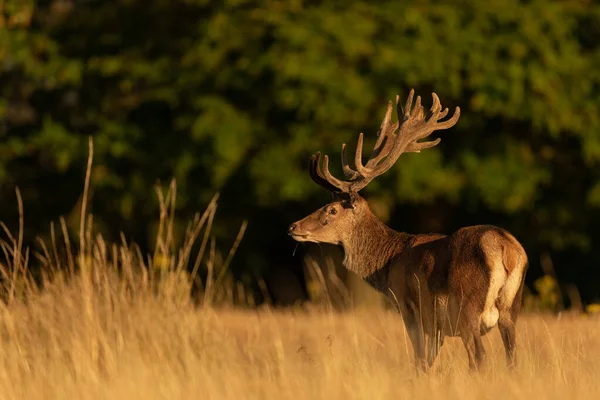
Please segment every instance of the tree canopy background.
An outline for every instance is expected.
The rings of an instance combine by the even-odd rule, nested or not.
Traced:
[[[509,0],[399,1],[150,0],[55,0],[51,1],[3,0],[0,9],[0,219],[16,226],[15,186],[19,186],[24,198],[28,239],[48,232],[50,222],[61,215],[73,215],[82,190],[88,136],[95,141],[92,208],[98,228],[117,241],[121,229],[145,247],[153,234],[157,206],[152,185],[175,178],[178,185],[178,214],[182,225],[218,191],[222,192],[215,234],[232,241],[242,220],[249,219],[248,231],[231,267],[237,278],[249,285],[262,275],[275,287],[282,272],[291,271],[302,280],[301,256],[292,257],[295,244],[285,236],[286,226],[327,201],[329,195],[311,181],[306,171],[310,155],[320,149],[338,160],[341,142],[349,143],[352,152],[359,132],[367,134],[365,149],[371,147],[388,100],[399,94],[403,99],[413,87],[429,106],[433,90],[447,107],[461,106],[462,115],[456,127],[441,134],[442,144],[421,154],[403,155],[394,168],[364,191],[380,215],[395,229],[416,233],[435,231],[448,233],[464,225],[486,223],[500,225],[515,234],[530,254],[529,287],[551,262],[561,284],[575,284],[586,303],[600,300],[600,70],[600,5],[592,1]],[[335,163],[332,168],[339,176],[341,168]]]

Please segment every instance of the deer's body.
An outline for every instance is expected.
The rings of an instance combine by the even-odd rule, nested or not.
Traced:
[[[446,129],[454,125],[458,119],[458,113],[444,123],[437,122],[447,114],[447,108],[443,113],[436,95],[429,117],[425,117],[418,97],[412,109],[412,91],[404,111],[398,108],[399,122],[391,125],[391,103],[384,119],[373,155],[366,166],[362,165],[362,133],[355,160],[356,172],[348,167],[343,146],[343,168],[350,181],[340,181],[329,174],[327,155],[321,171],[319,155],[313,157],[310,168],[311,178],[334,194],[334,201],[290,226],[289,233],[296,241],[337,244],[344,248],[344,265],[387,296],[395,304],[402,316],[414,348],[417,366],[425,370],[434,362],[446,336],[460,336],[468,353],[470,367],[476,370],[486,357],[481,337],[498,324],[504,344],[509,366],[515,366],[515,325],[520,306],[525,273],[527,268],[527,256],[519,242],[508,232],[495,226],[483,225],[462,228],[447,236],[442,234],[413,235],[394,231],[376,218],[370,210],[367,202],[357,193],[372,179],[388,170],[403,152],[418,152],[439,143],[439,139],[432,142],[416,142],[437,129]]]
[[[434,234],[414,235],[393,231],[374,217],[370,215],[370,222],[362,225],[357,236],[348,243],[342,243],[345,253],[344,265],[390,299],[402,316],[415,347],[415,355],[418,362],[427,362],[422,367],[429,367],[436,357],[445,336],[460,336],[466,344],[473,345],[473,364],[485,356],[477,348],[479,339],[471,333],[478,330],[481,336],[498,324],[503,338],[508,343],[507,356],[510,364],[515,363],[514,344],[514,326],[520,306],[523,281],[527,265],[527,257],[523,248],[513,236],[501,228],[487,225],[474,226],[462,228],[450,235]]]

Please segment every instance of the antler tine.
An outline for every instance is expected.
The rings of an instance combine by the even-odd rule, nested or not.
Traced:
[[[381,142],[383,137],[385,137],[385,134],[388,130],[391,122],[392,106],[392,102],[388,100],[388,105],[385,116],[384,117],[381,124],[379,132],[377,133],[378,139],[375,147],[376,149]]]
[[[362,132],[361,134],[360,132],[357,144],[357,148],[355,154],[355,167],[357,171],[360,175],[365,176],[369,175],[370,173],[369,169],[368,169],[363,166],[362,159],[362,153],[364,136]]]
[[[407,120],[410,116],[411,114],[411,110],[413,102],[414,93],[414,89],[411,89],[404,108],[403,111],[403,121]]]
[[[342,159],[342,168],[345,175],[346,176],[351,179],[355,179],[359,174],[359,173],[351,168],[348,163],[347,159],[346,150],[347,145],[344,142],[342,145],[341,157]]]
[[[442,119],[446,117],[449,111],[448,107],[447,109],[446,107],[443,112],[440,113],[439,118],[440,119]]]
[[[312,155],[309,165],[309,174],[314,182],[331,192],[336,193],[341,192],[341,189],[335,186],[326,180],[320,173],[319,168],[321,153],[317,152],[318,153]]]
[[[433,103],[430,110],[435,114],[439,112],[442,108],[439,98],[436,93],[432,93]]]
[[[398,121],[400,124],[404,119],[404,112],[403,108],[400,103],[400,96],[398,95],[396,95],[396,110]]]
[[[338,179],[333,176],[330,172],[328,167],[329,161],[329,157],[325,154],[323,164],[322,177],[329,183],[339,189],[339,191],[345,192],[349,191],[349,182],[345,182]]]
[[[440,123],[438,123],[436,128],[437,130],[446,129],[450,128],[456,124],[460,116],[460,107],[457,106],[451,118],[447,120]],[[442,112],[439,119],[441,119],[445,117],[448,113],[448,109],[446,108],[443,113]]]
[[[411,119],[416,120],[418,120],[423,119],[424,115],[424,109],[421,104],[421,97],[417,96],[416,102],[414,107],[411,113]]]
[[[387,109],[378,134],[378,138],[373,150],[371,157],[366,164],[366,168],[370,169],[377,165],[381,159],[385,157],[389,152],[393,144],[391,137],[398,127],[398,122],[391,123],[391,116],[393,108],[392,102],[389,100]],[[397,98],[396,105],[398,102]]]
[[[435,146],[441,142],[440,138],[435,139],[437,140],[426,142],[414,142],[409,144],[404,151],[406,153],[411,152],[420,153],[420,151],[426,149],[431,148]]]

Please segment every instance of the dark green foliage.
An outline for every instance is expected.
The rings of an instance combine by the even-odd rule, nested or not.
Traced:
[[[395,168],[365,189],[367,197],[384,199],[393,206],[392,226],[416,233],[435,229],[447,232],[467,224],[493,223],[511,230],[523,243],[531,258],[533,280],[541,252],[551,253],[560,280],[577,282],[587,300],[600,296],[600,255],[598,251],[600,208],[600,6],[591,1],[390,1],[369,3],[353,1],[264,1],[146,0],[17,2],[0,3],[0,200],[1,220],[13,219],[15,184],[23,191],[28,224],[34,233],[48,232],[48,222],[75,209],[82,186],[88,135],[94,135],[96,148],[93,209],[101,228],[116,238],[118,226],[144,245],[152,231],[155,209],[152,187],[157,179],[177,178],[179,215],[184,221],[195,209],[202,209],[215,191],[222,191],[219,234],[232,240],[242,219],[249,218],[249,231],[233,266],[239,275],[256,276],[300,261],[291,257],[293,246],[285,237],[285,225],[326,200],[328,195],[310,180],[306,171],[310,154],[321,149],[334,158],[332,169],[340,176],[339,152],[342,141],[354,148],[359,131],[367,133],[365,150],[371,146],[388,100],[414,87],[428,106],[434,89],[446,107],[461,106],[462,118],[435,149],[402,156]]]

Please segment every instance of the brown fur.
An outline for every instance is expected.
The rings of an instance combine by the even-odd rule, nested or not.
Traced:
[[[477,369],[485,357],[485,351],[481,342],[481,335],[486,334],[497,321],[505,344],[508,364],[512,367],[516,361],[514,326],[520,306],[523,282],[527,261],[524,250],[514,237],[501,228],[485,225],[462,228],[448,236],[440,234],[414,235],[393,231],[373,215],[364,199],[356,195],[351,204],[346,200],[336,200],[300,221],[292,225],[291,234],[296,240],[340,244],[345,250],[344,266],[363,278],[392,301],[402,315],[414,347],[417,366],[426,371],[435,360],[445,336],[458,336],[462,338],[469,357],[470,368]],[[492,310],[488,317],[484,316],[486,301]],[[505,300],[502,295],[508,290],[516,291]],[[511,285],[517,285],[516,290],[507,287],[509,276]],[[488,301],[489,290],[496,289]],[[485,317],[490,319],[485,326]]]

